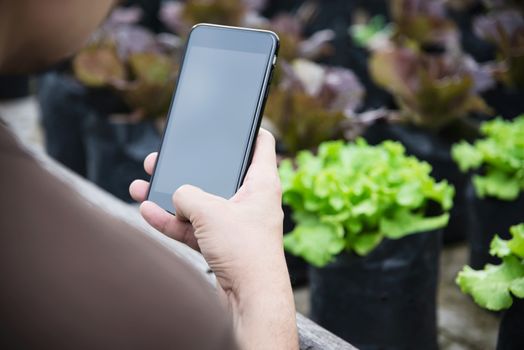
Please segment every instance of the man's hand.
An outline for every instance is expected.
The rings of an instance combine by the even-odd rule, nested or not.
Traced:
[[[141,180],[134,181],[130,187],[131,197],[142,203],[140,209],[144,218],[159,231],[200,251],[216,275],[221,290],[234,317],[237,334],[242,345],[249,348],[297,348],[297,341],[294,304],[283,251],[282,230],[281,188],[276,165],[275,144],[274,139],[268,131],[261,130],[258,136],[253,160],[242,186],[234,196],[228,200],[207,193],[198,188],[188,185],[181,186],[172,197],[177,216],[171,215],[152,202],[145,201],[149,183]],[[146,172],[152,175],[157,153],[148,155],[144,163]]]

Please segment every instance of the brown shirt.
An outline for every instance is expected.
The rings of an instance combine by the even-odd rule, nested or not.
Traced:
[[[236,349],[230,319],[208,284],[190,267],[150,237],[87,203],[73,190],[45,170],[17,142],[4,126],[0,125],[0,348],[49,349]]]

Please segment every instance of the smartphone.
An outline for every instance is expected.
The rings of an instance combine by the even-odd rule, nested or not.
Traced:
[[[205,191],[227,199],[233,196],[241,185],[250,162],[278,52],[279,42],[277,35],[270,31],[205,24],[199,24],[193,28],[188,38],[159,153],[150,185],[148,198],[170,213],[175,214],[171,195],[183,184],[195,185]]]

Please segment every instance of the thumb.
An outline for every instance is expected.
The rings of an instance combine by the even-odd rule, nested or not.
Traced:
[[[172,198],[176,215],[180,220],[187,221],[192,223],[200,218],[207,213],[213,213],[217,205],[221,204],[222,201],[226,201],[223,198],[210,194],[197,187],[190,185],[183,185],[177,189]]]

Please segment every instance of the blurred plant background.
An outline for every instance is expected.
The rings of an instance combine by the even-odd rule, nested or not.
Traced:
[[[347,284],[353,277],[363,285],[380,286],[385,292],[377,302],[374,295],[351,294],[370,310],[395,309],[395,321],[374,311],[376,318],[412,325],[408,314],[395,291],[399,286],[426,294],[428,302],[420,304],[429,320],[418,338],[443,349],[488,349],[496,345],[498,317],[481,311],[454,285],[455,274],[467,263],[479,271],[488,263],[497,263],[489,253],[490,242],[496,234],[509,241],[510,227],[524,221],[524,146],[523,123],[524,101],[524,3],[519,0],[138,0],[120,2],[81,51],[38,77],[0,76],[0,108],[35,93],[47,152],[61,163],[125,201],[131,201],[127,189],[133,178],[147,178],[141,163],[147,154],[158,149],[187,36],[193,24],[204,22],[274,30],[281,39],[280,53],[262,124],[275,134],[285,190],[284,202],[287,257],[299,309],[315,316],[317,321],[329,328],[335,321],[322,319],[323,301],[329,298],[348,314],[352,309],[341,306],[358,300],[339,300],[325,291],[331,271],[347,271],[335,276],[344,288],[357,288]],[[468,282],[495,270],[489,266],[487,272],[474,273],[469,267],[459,277],[462,288],[484,306],[500,301]],[[407,271],[419,271],[412,266],[424,266],[419,275],[432,275],[434,279],[415,281],[395,269],[390,287],[372,278],[404,260]],[[335,327],[330,328],[363,349],[402,343],[405,339],[386,334],[371,345],[364,332],[361,339]],[[438,281],[438,254],[442,254],[439,287],[425,287]],[[440,217],[440,221],[417,227],[413,215],[421,222]],[[515,243],[523,230],[512,228]],[[360,321],[338,318],[338,323]],[[413,328],[421,321],[414,314]],[[302,257],[316,266],[312,270]],[[499,250],[492,255],[507,256]],[[406,202],[415,203],[406,210]],[[311,294],[311,302],[302,297]]]

